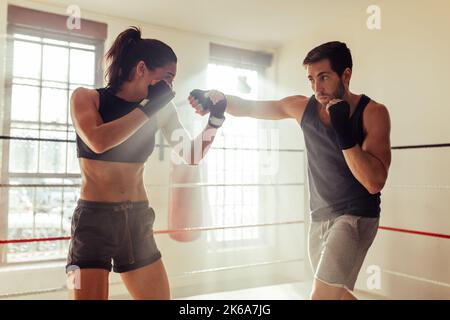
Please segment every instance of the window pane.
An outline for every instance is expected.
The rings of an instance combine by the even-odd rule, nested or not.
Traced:
[[[257,223],[259,219],[259,192],[257,187],[213,187],[208,189],[209,200],[212,208],[212,225],[233,225]],[[213,149],[209,152],[207,161],[208,181],[212,183],[242,184],[259,182],[259,161],[257,152],[245,150],[219,150]],[[208,87],[216,88],[225,92],[249,99],[257,99],[258,75],[256,71],[215,64],[208,64]],[[258,144],[258,124],[255,119],[228,117],[234,118],[224,123],[221,134],[215,140],[215,147],[240,148],[256,148]],[[223,242],[258,239],[259,231],[255,228],[248,228],[244,229],[232,229],[215,231],[208,236],[209,241],[213,240]]]
[[[12,85],[11,110],[11,119],[21,121],[39,121],[39,88],[37,87],[18,85]]]
[[[41,62],[41,45],[39,44],[20,41],[14,41],[14,45],[13,66],[13,77],[19,77],[40,78]]]
[[[11,43],[13,47],[13,75],[12,79],[10,136],[54,139],[63,140],[75,140],[75,134],[69,114],[69,98],[76,87],[94,88],[95,82],[96,45],[45,38],[15,34]],[[47,237],[69,235],[71,227],[71,219],[79,194],[79,187],[53,187],[37,186],[32,188],[24,187],[9,188],[8,226],[8,238],[15,239]],[[9,180],[11,184],[81,184],[80,178],[65,178],[67,173],[79,175],[80,171],[75,143],[16,140],[12,139],[9,143]],[[16,262],[66,258],[69,241],[52,241],[46,242],[7,244],[7,263]],[[60,174],[63,178],[54,178],[56,174]],[[19,172],[21,179],[13,174]]]
[[[81,50],[71,49],[70,52],[70,82],[73,83],[83,84],[90,85],[94,85],[95,63],[95,52]]]
[[[63,81],[67,81],[68,77],[68,49],[66,48],[57,47],[48,45],[44,45],[43,52],[43,70],[42,77],[44,80]]]
[[[21,85],[25,85],[39,87],[40,85],[40,81],[36,79],[22,78],[13,78],[13,84]]]
[[[23,215],[28,214],[32,214],[33,210],[33,206],[34,192],[33,188],[27,188],[23,187],[15,188],[13,187],[9,189],[9,201],[8,203],[10,208],[9,212],[11,218],[11,214],[19,214]],[[13,184],[22,183],[17,181],[11,180],[10,183]],[[21,222],[19,218],[17,222]],[[21,221],[23,222],[26,220],[25,219]]]
[[[70,235],[70,227],[71,219],[79,194],[78,188],[47,187],[39,186],[40,187],[28,188],[17,187],[10,189],[8,223],[9,227],[8,238],[13,239],[36,238],[40,238]],[[66,257],[68,248],[68,241],[51,241],[47,242],[29,243],[8,244],[8,254],[7,258],[8,262],[15,262],[52,259],[60,259]],[[79,184],[81,179],[28,178],[15,178],[11,180],[11,184]]]
[[[60,220],[62,213],[62,201],[63,195],[62,188],[48,187],[40,187],[36,189],[35,211],[37,214],[41,214],[41,218],[42,220],[40,224],[36,223],[36,228],[59,228],[60,224]],[[47,182],[43,181],[43,183],[60,183],[62,182],[52,180]],[[53,215],[51,216],[43,216],[45,215]]]
[[[8,226],[8,239],[16,239],[33,238],[33,222],[34,216],[33,212],[34,190],[33,188],[11,188],[9,191],[9,203]],[[31,246],[29,243],[16,243],[12,244],[8,244],[8,259],[10,255],[19,255],[30,250]],[[19,183],[23,183],[16,181],[11,181],[12,184]]]
[[[38,137],[39,123],[21,122],[11,122],[11,128],[14,129],[26,129],[30,132],[26,133],[31,137]],[[12,135],[13,135],[12,131],[11,134]]]
[[[38,145],[37,141],[10,140],[10,147],[9,170],[11,172],[27,172],[32,173],[37,171]],[[32,137],[35,132],[34,130],[11,129],[11,135],[19,137]]]
[[[65,173],[66,157],[66,142],[41,142],[40,149],[39,172],[44,173]],[[46,130],[42,130],[40,134],[41,138],[62,139],[66,139],[66,132],[61,132]]]
[[[67,90],[53,89],[43,87],[42,90],[41,121],[48,122],[67,123],[67,113],[68,109],[67,98]]]
[[[82,44],[80,43],[70,42],[69,46],[73,48],[85,49],[90,50],[95,50],[95,46],[93,45]]]
[[[16,39],[26,40],[33,41],[41,42],[42,38],[38,37],[15,33],[13,36]]]
[[[53,39],[45,38],[43,39],[43,43],[49,44],[53,44],[63,46],[68,46],[68,42],[66,41],[57,40]]]
[[[71,219],[79,198],[79,188],[64,188],[63,201],[63,214],[62,235],[70,235],[71,231]],[[81,182],[78,180],[70,181],[67,179],[65,179],[65,184],[78,184]]]
[[[245,99],[256,99],[258,95],[258,72],[254,70],[245,69],[210,63],[208,66],[208,84],[214,84],[214,88],[233,95],[237,95]]]
[[[36,188],[35,205],[35,210],[34,233],[35,237],[41,238],[61,236],[62,235],[63,213],[63,209],[62,205],[63,201],[63,189],[60,187],[41,187]],[[50,241],[48,242],[39,242],[35,244],[34,251],[41,255],[48,256],[58,250],[60,243],[56,241]],[[39,182],[45,184],[50,184],[54,183],[59,184],[63,183],[63,179],[43,179]]]
[[[47,81],[43,80],[45,81],[42,81],[42,87],[45,87],[55,89],[67,89],[68,87],[67,82],[65,82]]]

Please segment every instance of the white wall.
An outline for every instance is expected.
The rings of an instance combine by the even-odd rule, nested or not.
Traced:
[[[444,95],[449,91],[450,53],[450,44],[448,40],[450,2],[437,0],[431,1],[398,1],[355,1],[351,8],[335,6],[329,10],[335,10],[336,21],[325,20],[316,28],[305,27],[304,36],[286,44],[280,49],[278,81],[282,95],[301,94],[308,96],[312,94],[301,62],[309,50],[324,42],[338,40],[346,42],[353,53],[354,65],[351,87],[355,93],[365,93],[375,100],[386,105],[390,113],[392,125],[391,141],[393,146],[444,143],[448,143],[450,135],[450,111]],[[446,149],[427,149],[394,151],[390,175],[382,196],[381,225],[392,227],[445,234],[449,234],[450,222],[448,205],[450,173],[448,169],[450,150]],[[450,243],[448,239],[437,238],[380,230],[361,272],[357,287],[367,291],[366,281],[369,275],[365,271],[369,265],[381,266],[382,288],[371,292],[394,298],[450,298]],[[382,26],[381,30],[369,30],[366,26],[366,8],[371,4],[380,5]],[[434,187],[398,187],[402,185],[439,185]],[[320,11],[310,13],[321,19]]]
[[[2,75],[4,74],[5,66],[5,61],[6,63],[3,53],[5,52],[6,40],[6,28],[7,6],[7,1],[5,0],[0,0],[0,52],[2,52],[0,63],[0,74]],[[0,77],[0,97],[4,97],[4,77]],[[4,107],[3,103],[4,103],[3,99],[0,99],[0,109],[3,114]]]
[[[183,272],[277,260],[288,260],[304,255],[304,235],[303,226],[289,225],[290,226],[262,228],[262,232],[269,246],[256,246],[242,253],[227,251],[212,252],[206,242],[204,233],[198,240],[188,243],[175,242],[166,235],[158,235],[156,239],[162,253],[175,296],[205,293],[209,291],[243,288],[259,285],[300,280],[303,276],[303,263],[292,263],[284,265],[272,265],[236,270],[216,272],[180,277],[176,277]],[[189,91],[196,87],[205,88],[206,82],[206,68],[209,58],[209,43],[214,42],[249,49],[262,50],[275,52],[275,49],[256,47],[235,41],[200,35],[154,26],[150,24],[137,21],[131,21],[86,11],[81,8],[82,18],[108,23],[108,37],[105,44],[105,49],[109,48],[116,36],[130,25],[139,25],[142,29],[144,37],[160,39],[171,45],[178,57],[178,72],[175,83],[175,90],[178,94],[174,101],[181,105],[185,102]],[[15,273],[11,268],[0,270],[1,293],[58,288],[65,284],[63,267],[63,261],[58,264],[47,264],[37,265],[32,269],[22,268]],[[298,207],[303,205],[303,197],[294,205],[290,199],[297,197],[298,189],[291,198],[292,189],[286,188],[278,194],[271,193],[267,198],[268,208],[265,222],[301,219],[304,213]],[[158,161],[157,148],[146,165],[145,184],[168,185],[170,181],[170,150],[165,149],[165,162]],[[168,189],[164,187],[147,187],[150,202],[156,213],[155,231],[168,228]],[[6,3],[59,14],[65,14],[65,8],[28,1],[2,1],[0,33],[6,34]],[[197,116],[186,106],[181,106],[182,121],[194,128],[191,122],[204,121]],[[271,99],[271,85],[275,82],[276,65],[268,70],[266,82],[268,86],[262,96]],[[66,298],[66,293],[57,292],[37,296],[37,298]],[[281,142],[283,148],[298,146],[298,142],[291,144],[285,135]],[[111,295],[123,293],[123,286],[117,284],[111,291]],[[16,286],[17,277],[28,279],[22,289]],[[289,250],[286,244],[298,243],[299,249]],[[289,171],[283,170],[282,177],[292,177]],[[111,282],[118,282],[118,275],[111,275]],[[297,177],[302,172],[302,162],[296,172]],[[294,161],[295,166],[301,160],[301,156]],[[268,126],[277,127],[279,125],[267,123]],[[277,208],[283,208],[284,212],[278,212]]]
[[[6,49],[6,22],[5,24],[7,13],[7,0],[0,0],[0,66],[0,75],[3,75],[5,71],[5,65],[6,61],[4,53]],[[0,119],[3,119],[4,115],[4,104],[5,80],[3,76],[0,76]],[[5,237],[7,233],[7,222],[3,218],[0,222],[0,237]],[[0,159],[4,158],[3,157],[3,149],[4,145],[9,143],[5,140],[0,140]],[[3,202],[5,190],[0,188],[0,207],[3,207],[4,203]],[[0,161],[0,177],[2,180],[2,173],[5,168],[3,165],[3,161]],[[7,252],[2,248],[0,246],[0,257],[4,256]],[[4,134],[3,133],[3,121],[0,121],[0,133]]]

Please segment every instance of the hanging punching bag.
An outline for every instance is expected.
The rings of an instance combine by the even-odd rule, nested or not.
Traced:
[[[203,214],[205,207],[209,205],[206,196],[206,189],[192,185],[201,181],[201,166],[178,165],[172,164],[170,177],[171,187],[169,190],[169,197],[168,230],[174,230],[187,228],[200,227],[203,225]],[[198,239],[201,235],[201,231],[188,231],[184,232],[170,233],[170,237],[176,241],[185,242],[189,242]],[[190,184],[190,186],[182,187],[178,184]]]

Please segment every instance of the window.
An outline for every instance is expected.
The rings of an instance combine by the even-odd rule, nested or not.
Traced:
[[[2,196],[1,219],[8,221],[6,230],[0,231],[1,238],[15,239],[42,238],[64,236],[70,235],[70,221],[78,196],[81,177],[76,154],[75,133],[70,117],[69,100],[74,89],[80,86],[90,88],[101,86],[102,72],[100,63],[103,52],[103,40],[52,31],[43,31],[14,24],[14,13],[22,8],[14,7],[9,12],[7,59],[13,63],[8,64],[5,115],[3,119],[4,135],[11,137],[3,146],[2,171]],[[7,263],[64,258],[67,252],[68,241],[51,241],[10,244],[3,246],[2,263]],[[46,14],[39,11],[34,17]],[[25,13],[33,10],[23,9]]]
[[[250,118],[236,118],[227,114],[227,120],[224,124],[219,135],[215,139],[213,148],[209,151],[207,165],[207,177],[209,182],[218,185],[207,189],[212,215],[211,225],[243,225],[256,224],[260,219],[259,214],[259,189],[257,185],[259,181],[259,155],[257,150],[248,150],[258,148],[258,121]],[[239,96],[245,99],[258,99],[258,91],[259,72],[251,68],[231,66],[226,64],[222,64],[212,61],[208,66],[208,74],[207,87],[217,89],[230,94]],[[239,241],[239,245],[253,245],[260,237],[260,231],[258,227],[219,230],[208,233],[208,241],[226,244]]]
[[[94,87],[96,49],[94,45],[88,45],[71,41],[61,41],[45,37],[28,36],[20,33],[13,33],[11,38],[13,69],[12,67],[10,134],[14,137],[32,137],[45,139],[68,140],[73,140],[75,136],[68,108],[70,97],[74,89],[80,86],[90,88]],[[78,164],[75,156],[75,145],[71,143],[50,141],[27,141],[11,140],[10,145],[9,170],[10,174],[21,173],[52,173],[59,174],[78,173]]]

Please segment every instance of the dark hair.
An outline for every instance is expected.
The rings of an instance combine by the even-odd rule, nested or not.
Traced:
[[[131,27],[120,33],[107,53],[105,58],[110,62],[106,73],[106,77],[108,82],[107,87],[116,93],[124,82],[131,80],[130,76],[137,63],[142,60],[150,70],[154,70],[155,68],[162,67],[170,63],[177,63],[177,57],[172,49],[166,44],[161,41],[154,39],[141,39],[141,30],[137,27]]]
[[[336,72],[341,77],[346,68],[352,69],[353,64],[350,50],[344,42],[334,41],[325,43],[313,49],[308,53],[303,62],[304,66],[320,61],[324,59],[329,59],[332,70]]]

